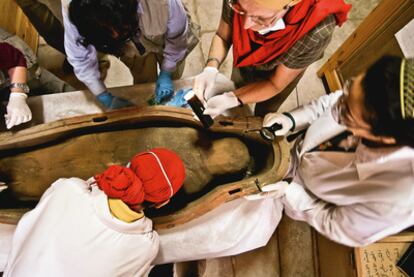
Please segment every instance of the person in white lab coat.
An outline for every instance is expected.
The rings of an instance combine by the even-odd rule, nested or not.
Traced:
[[[360,246],[369,244],[414,225],[414,59],[403,59],[395,57],[385,56],[344,86],[343,90],[322,97],[310,104],[284,114],[274,113],[266,115],[263,125],[267,127],[277,123],[282,125],[282,129],[274,133],[281,136],[307,128],[303,139],[299,139],[292,151],[292,161],[289,175],[293,180],[289,185],[282,183],[276,186],[281,194],[286,214],[296,220],[306,221],[319,232],[334,241],[350,246]]]
[[[162,207],[180,189],[185,178],[184,165],[176,153],[166,149],[158,148],[136,155],[131,161],[129,167],[113,165],[104,172],[87,181],[76,178],[59,179],[45,192],[36,208],[23,216],[16,228],[4,276],[109,276],[146,276],[151,268],[151,263],[158,251],[159,239],[152,226],[152,221],[143,214],[144,208],[150,206]]]
[[[393,57],[384,57],[345,86],[344,90],[327,95],[289,113],[269,113],[264,120],[264,127],[278,123],[283,127],[275,133],[278,137],[308,128],[303,138],[299,138],[292,150],[292,162],[286,179],[293,179],[290,183],[284,181],[263,187],[265,192],[228,202],[194,220],[173,228],[160,231],[160,250],[153,263],[158,264],[235,255],[266,245],[277,226],[284,210],[287,215],[297,220],[306,221],[322,234],[339,243],[351,246],[365,245],[414,225],[414,147],[414,59],[404,60]]]

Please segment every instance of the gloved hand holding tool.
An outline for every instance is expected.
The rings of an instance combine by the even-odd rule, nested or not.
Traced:
[[[134,104],[127,100],[113,95],[109,91],[105,91],[103,92],[97,96],[97,98],[103,106],[109,110],[111,110],[132,106],[134,106]]]
[[[211,116],[204,114],[205,110],[205,108],[202,102],[195,94],[193,90],[190,90],[184,97],[184,98],[190,106],[195,114],[195,118],[197,119],[203,124],[204,128],[209,128],[212,124],[213,126],[214,122]]]
[[[272,140],[277,136],[286,136],[287,134],[295,129],[295,122],[292,116],[288,113],[270,113],[265,116],[263,123],[263,127],[261,131],[261,134],[265,139]]]
[[[174,86],[171,77],[172,73],[167,71],[162,70],[159,75],[156,83],[155,96],[155,104],[160,104],[164,101],[167,100],[173,96],[174,92]]]
[[[239,106],[243,105],[239,98],[231,91],[222,94],[211,97],[207,102],[207,107],[204,112],[205,115],[209,115],[213,118],[214,118],[221,114],[229,109]]]
[[[204,68],[204,69],[200,74],[196,76],[194,80],[193,89],[198,98],[205,104],[205,102],[215,95],[215,93],[213,89],[215,84],[218,73],[219,72],[217,68],[209,66],[208,66]]]
[[[266,185],[261,188],[262,192],[255,194],[248,195],[244,196],[245,199],[250,200],[256,200],[269,198],[273,198],[275,199],[283,197],[285,194],[286,188],[288,187],[289,183],[285,181],[280,181],[275,183]]]

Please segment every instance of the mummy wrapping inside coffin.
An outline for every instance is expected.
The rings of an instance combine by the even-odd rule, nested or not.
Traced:
[[[178,153],[184,162],[187,176],[183,188],[172,200],[170,204],[159,210],[150,210],[145,213],[154,219],[155,228],[167,228],[186,222],[211,210],[223,203],[245,195],[260,192],[261,186],[278,181],[284,176],[288,166],[289,148],[284,140],[279,139],[271,143],[264,141],[256,130],[261,128],[261,119],[253,117],[237,118],[218,118],[210,129],[203,129],[200,123],[194,119],[190,110],[157,106],[155,107],[132,108],[99,114],[78,116],[35,126],[15,132],[5,132],[0,134],[0,180],[7,184],[8,190],[0,194],[0,222],[10,222],[17,221],[22,211],[13,209],[33,206],[45,190],[56,180],[63,177],[77,177],[86,179],[106,169],[108,165],[115,164],[125,165],[135,153],[158,147],[168,148]]]

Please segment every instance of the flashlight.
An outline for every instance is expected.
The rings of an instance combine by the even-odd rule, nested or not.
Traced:
[[[201,122],[205,128],[209,128],[214,122],[211,116],[209,115],[204,115],[203,113],[205,109],[204,105],[202,103],[199,98],[195,95],[194,91],[190,90],[184,97],[184,98],[190,106]]]

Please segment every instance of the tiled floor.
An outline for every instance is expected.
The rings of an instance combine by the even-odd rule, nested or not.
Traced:
[[[323,58],[308,68],[304,76],[298,85],[295,91],[281,107],[282,110],[289,110],[316,98],[325,93],[321,80],[316,76],[316,72],[354,30],[368,14],[380,1],[378,0],[345,0],[349,3],[354,4],[349,19],[341,28],[337,28]],[[277,237],[275,236],[271,241],[267,247],[242,255],[237,259],[226,258],[209,260],[200,264],[199,271],[201,267],[202,276],[278,276],[280,258],[275,257],[277,249]],[[204,62],[207,58],[211,40],[214,34],[220,18],[221,12],[222,0],[183,0],[193,19],[197,23],[201,26],[201,37],[200,42],[188,57],[186,61],[183,77],[193,76],[199,73],[203,68]],[[40,46],[38,51],[40,63],[58,75],[64,77],[74,83],[73,76],[63,75],[60,69],[63,59],[61,55],[43,43]],[[128,70],[120,61],[111,56],[111,67],[105,82],[108,87],[127,85],[132,84],[132,78]],[[232,63],[231,53],[229,55],[220,70],[229,77],[231,73]],[[235,264],[245,261],[246,260],[255,265],[247,270],[243,270],[243,266],[236,268]],[[177,274],[181,277],[185,274]],[[262,275],[257,274],[262,271]]]

